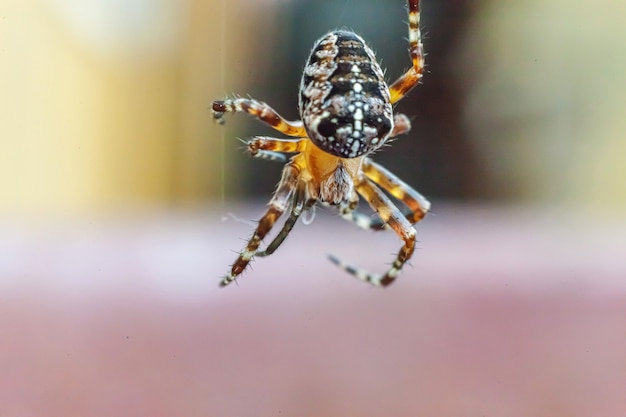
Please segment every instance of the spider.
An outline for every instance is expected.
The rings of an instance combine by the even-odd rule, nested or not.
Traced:
[[[365,229],[377,230],[392,229],[404,243],[388,270],[382,274],[370,273],[329,255],[329,260],[357,278],[378,286],[390,286],[415,250],[416,232],[413,226],[425,216],[430,207],[429,201],[392,173],[368,157],[391,138],[409,132],[411,125],[407,115],[393,112],[393,105],[403,98],[423,77],[424,57],[419,26],[420,15],[419,0],[408,0],[409,53],[413,66],[388,87],[383,72],[372,51],[362,38],[353,32],[341,30],[328,33],[315,43],[304,68],[299,90],[299,109],[301,120],[287,121],[267,104],[251,98],[240,98],[212,102],[214,119],[222,124],[224,113],[248,113],[290,138],[281,139],[271,137],[257,136],[245,141],[249,151],[254,157],[285,162],[280,181],[255,231],[220,284],[225,287],[242,273],[254,256],[270,256],[283,242],[302,213],[312,208],[317,203],[336,207],[342,217]],[[289,209],[289,215],[281,230],[263,251],[259,245],[278,220]],[[373,218],[357,211],[359,196],[367,202],[378,216]],[[402,202],[406,209],[402,212],[393,204],[387,194]]]

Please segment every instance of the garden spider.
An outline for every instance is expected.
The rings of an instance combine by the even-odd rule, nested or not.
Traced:
[[[403,181],[368,157],[391,138],[407,133],[411,126],[407,115],[393,113],[393,105],[404,97],[422,78],[424,62],[419,23],[419,0],[409,0],[408,8],[409,28],[409,51],[413,66],[389,87],[386,83],[383,72],[372,51],[361,37],[350,31],[332,31],[316,42],[307,61],[299,88],[299,109],[302,121],[287,121],[267,104],[253,99],[240,98],[213,102],[212,108],[215,119],[222,124],[224,113],[248,113],[292,139],[283,139],[257,136],[245,142],[251,154],[256,157],[286,162],[281,179],[266,211],[253,234],[220,285],[225,287],[241,274],[254,256],[266,256],[272,254],[285,239],[301,214],[319,202],[325,205],[337,207],[342,217],[352,221],[362,228],[377,230],[391,228],[404,242],[394,261],[384,274],[370,273],[350,265],[331,255],[330,260],[346,271],[367,282],[380,286],[390,285],[414,252],[416,235],[413,224],[421,220],[430,208],[429,201]],[[259,250],[261,242],[284,212],[290,208],[290,213],[282,229],[264,251]],[[377,214],[375,219],[356,211],[360,194]],[[408,209],[405,213],[401,212],[382,190],[403,203]],[[286,154],[295,154],[287,161]]]

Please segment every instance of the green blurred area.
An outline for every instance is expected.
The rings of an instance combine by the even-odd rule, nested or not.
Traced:
[[[211,101],[227,94],[249,94],[268,102],[289,117],[295,117],[297,78],[311,45],[323,32],[346,24],[365,36],[379,52],[392,80],[407,66],[403,3],[373,2],[170,0],[124,2],[44,0],[0,0],[0,211],[7,213],[110,213],[136,208],[192,207],[227,199],[266,195],[278,178],[279,167],[243,156],[235,137],[269,133],[266,128],[242,116],[229,118],[226,128],[212,124],[209,108]],[[376,158],[430,197],[462,200],[493,199],[500,201],[564,203],[602,210],[623,211],[626,206],[626,152],[624,106],[626,95],[626,29],[622,24],[626,3],[601,0],[591,8],[559,0],[520,2],[424,2],[423,22],[428,68],[423,84],[398,109],[413,117],[414,130]],[[355,4],[367,16],[359,19]],[[371,15],[380,16],[373,26]]]

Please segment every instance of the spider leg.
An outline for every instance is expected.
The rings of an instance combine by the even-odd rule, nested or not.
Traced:
[[[287,162],[287,158],[288,159],[286,155],[278,152],[268,151],[259,151],[254,155],[253,155],[255,158],[278,162]]]
[[[248,150],[252,156],[256,158],[265,159],[273,161],[286,162],[288,158],[284,153],[295,153],[302,152],[306,147],[307,138],[289,139],[283,139],[261,136],[257,136],[248,140],[238,139],[247,146]]]
[[[412,225],[423,219],[430,208],[430,202],[423,196],[387,169],[368,158],[365,158],[362,167],[363,172],[367,177],[394,197],[403,203],[407,208],[401,211],[403,215]],[[344,206],[340,210],[342,217],[355,223],[363,229],[380,230],[388,229],[390,226],[379,217],[368,216],[355,210],[357,204]]]
[[[423,46],[421,40],[421,33],[419,27],[420,15],[419,4],[419,0],[409,0],[409,10],[408,14],[409,22],[409,51],[412,62],[412,67],[404,74],[393,83],[390,87],[390,101],[392,104],[397,102],[403,98],[419,81],[423,77],[424,59]]]
[[[289,136],[298,136],[303,137],[307,135],[302,121],[288,121],[281,116],[271,107],[267,104],[253,99],[238,98],[232,100],[214,101],[212,107],[214,119],[221,124],[223,120],[224,113],[247,113],[257,118],[280,132]]]
[[[280,162],[287,162],[288,158],[284,153],[293,153],[300,152],[305,149],[305,138],[299,139],[282,139],[258,136],[248,140],[236,138],[245,145],[252,156],[259,159],[263,159]]]
[[[370,230],[378,231],[382,230],[389,229],[388,224],[384,223],[380,218],[374,215],[370,216],[362,213],[355,209],[349,206],[345,206],[340,209],[340,215],[345,219],[349,221],[353,222],[359,227],[363,229]]]
[[[370,230],[377,231],[386,230],[390,229],[390,226],[382,221],[378,216],[373,215],[369,216],[360,212],[356,210],[353,210],[346,213],[342,213],[342,217],[345,219],[355,223],[359,227],[366,230]],[[415,214],[407,208],[401,211],[403,216],[408,220]]]
[[[256,253],[256,256],[261,257],[268,256],[274,253],[284,241],[292,229],[302,213],[315,204],[316,200],[312,199],[305,202],[305,183],[299,183],[293,198],[291,213],[285,222],[281,230],[272,241],[265,249]]]
[[[240,253],[238,257],[232,266],[231,270],[221,281],[220,286],[226,286],[234,280],[242,273],[256,253],[262,240],[270,231],[277,220],[285,211],[298,182],[299,170],[291,164],[287,164],[284,169],[282,177],[272,198],[269,203],[269,207],[266,212],[260,220],[256,229],[246,246]]]
[[[374,184],[369,179],[364,179],[356,185],[357,190],[376,212],[381,219],[390,226],[403,241],[404,243],[397,255],[390,268],[383,274],[378,274],[370,273],[361,269],[346,263],[333,255],[328,256],[330,260],[344,270],[362,280],[378,286],[388,286],[395,280],[404,265],[413,254],[415,247],[415,238],[416,234],[415,230],[411,224],[393,204],[389,198]]]
[[[355,191],[350,199],[346,204],[342,204],[339,208],[341,217],[349,221],[353,222],[358,226],[364,229],[382,230],[389,227],[379,219],[375,220],[371,218],[371,217],[356,210],[358,203],[359,196]]]
[[[308,138],[286,139],[282,139],[263,136],[256,136],[244,142],[247,146],[250,153],[254,156],[261,151],[265,151],[283,153],[298,153],[303,151],[306,149]]]
[[[384,167],[368,158],[365,158],[362,167],[363,173],[371,180],[405,205],[410,210],[402,212],[407,219],[412,225],[423,219],[430,208],[431,204],[426,198]],[[373,219],[370,228],[376,229],[380,229],[384,227],[384,223],[379,219]]]
[[[365,229],[371,229],[370,225],[372,224],[372,220],[369,216],[358,211],[356,208],[359,202],[359,196],[355,191],[346,204],[342,204],[339,208],[339,214],[345,219],[352,222],[356,223],[356,225]],[[383,230],[383,227],[378,228]]]

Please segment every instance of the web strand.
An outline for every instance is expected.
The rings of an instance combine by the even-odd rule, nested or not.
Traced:
[[[227,12],[226,7],[228,0],[221,0],[220,5],[220,43],[221,47],[220,51],[220,83],[221,91],[225,92],[226,56],[226,22]],[[220,188],[219,193],[222,206],[225,202],[226,181],[225,177],[226,173],[226,155],[225,138],[226,134],[225,129],[220,129],[220,143],[219,147],[220,161],[220,171],[219,176]]]

